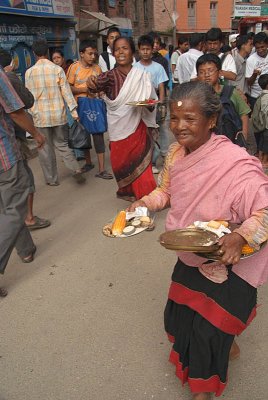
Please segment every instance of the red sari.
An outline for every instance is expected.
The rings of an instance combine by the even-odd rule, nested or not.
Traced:
[[[133,201],[147,195],[156,188],[155,180],[152,171],[152,158],[153,142],[151,137],[148,132],[148,129],[142,119],[135,132],[126,138],[118,141],[110,141],[111,161],[111,165],[119,188],[117,192],[118,197]],[[104,91],[109,98],[113,100],[117,97],[123,85],[127,75],[115,68],[115,69],[102,74],[98,77],[98,90]]]

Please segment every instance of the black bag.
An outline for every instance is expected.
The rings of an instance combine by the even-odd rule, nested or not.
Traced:
[[[86,130],[80,122],[75,120],[71,127],[69,129],[68,144],[69,148],[74,149],[82,149],[80,150],[86,149],[90,149],[92,148],[90,135],[88,134]]]
[[[235,144],[237,144],[242,147],[246,147],[246,142],[242,132],[242,122],[240,117],[236,111],[232,102],[230,98],[231,98],[234,88],[233,86],[225,85],[221,93],[220,98],[222,105],[222,111],[219,117],[217,125],[217,134],[225,135],[227,137]]]

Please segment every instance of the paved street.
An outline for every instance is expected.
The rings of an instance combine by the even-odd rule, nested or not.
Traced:
[[[105,181],[94,177],[95,170],[88,173],[86,186],[78,186],[59,160],[61,184],[58,188],[45,186],[38,160],[34,159],[30,163],[35,172],[37,191],[35,206],[35,214],[52,220],[52,227],[34,232],[33,236],[38,248],[35,261],[31,264],[22,264],[14,251],[2,282],[9,290],[9,296],[0,302],[2,322],[0,352],[1,379],[0,400],[190,400],[188,388],[182,389],[173,367],[168,361],[169,345],[163,329],[163,313],[171,272],[176,260],[175,253],[164,249],[157,241],[159,234],[164,231],[165,212],[158,214],[156,231],[147,232],[125,239],[111,239],[103,236],[100,228],[127,204],[115,198],[116,181]],[[268,353],[268,300],[267,287],[260,290],[258,318],[238,340],[242,352],[240,360],[234,361],[229,370],[229,386],[222,398],[230,400],[265,400],[267,395]]]

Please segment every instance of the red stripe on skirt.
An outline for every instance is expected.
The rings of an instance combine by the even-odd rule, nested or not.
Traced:
[[[110,142],[110,152],[111,165],[117,181],[119,184],[118,194],[124,196],[124,195],[135,196],[137,200],[148,194],[156,188],[155,180],[152,172],[151,155],[151,140],[147,133],[147,128],[143,121],[141,121],[135,132],[126,138],[118,141]],[[142,165],[149,153],[150,156],[146,165]]]
[[[197,312],[207,320],[213,325],[222,331],[229,334],[233,335],[237,335],[241,334],[243,330],[247,327],[256,315],[256,308],[255,306],[246,324],[228,312],[218,304],[214,300],[210,298],[204,293],[192,290],[176,282],[172,282],[170,287],[169,294],[168,298],[178,304],[186,305],[193,310]]]
[[[206,392],[215,393],[216,397],[220,396],[224,390],[226,386],[227,382],[224,383],[220,381],[219,375],[214,375],[208,379],[194,378],[189,378],[189,368],[187,367],[183,369],[183,366],[180,360],[180,355],[172,349],[170,355],[169,361],[176,366],[176,376],[181,380],[182,384],[188,383],[192,393],[201,393]]]

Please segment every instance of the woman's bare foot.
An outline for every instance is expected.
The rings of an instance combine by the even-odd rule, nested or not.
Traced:
[[[210,393],[203,392],[201,393],[197,393],[193,395],[193,400],[208,400],[212,397],[210,397]]]
[[[231,345],[231,349],[229,355],[229,360],[232,361],[238,358],[239,358],[240,354],[240,349],[236,342],[235,341],[234,339],[232,346]]]

